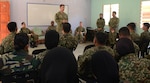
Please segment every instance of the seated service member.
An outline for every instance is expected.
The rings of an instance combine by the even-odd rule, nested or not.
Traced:
[[[16,34],[14,41],[14,49],[16,49],[12,52],[1,55],[0,60],[0,73],[5,74],[10,74],[14,72],[24,71],[28,71],[34,69],[36,69],[38,66],[40,62],[40,60],[36,58],[34,58],[30,55],[28,53],[28,46],[29,36],[28,38],[27,34],[23,33],[20,33]]]
[[[134,46],[132,40],[131,40],[127,38],[123,38],[119,40],[116,44],[116,49],[119,54],[119,60],[118,64],[119,66],[119,70],[120,80],[124,82],[121,83],[150,83],[150,60],[143,58],[139,59],[135,54]]]
[[[21,33],[25,33],[29,35],[30,39],[31,48],[32,47],[37,47],[38,41],[38,35],[37,35],[32,31],[28,28],[26,26],[25,22],[22,22],[21,24],[22,26],[20,32]]]
[[[38,54],[37,53],[37,57],[41,60],[42,63],[43,59],[48,51],[58,46],[59,40],[59,33],[55,30],[49,30],[51,31],[47,31],[45,35],[45,44],[46,50],[45,51]]]
[[[78,72],[81,77],[89,79],[93,79],[94,78],[93,75],[91,68],[91,63],[90,65],[91,58],[94,53],[98,51],[106,51],[112,55],[113,57],[114,55],[114,51],[109,47],[105,45],[105,44],[107,40],[107,35],[106,34],[102,32],[100,32],[96,33],[96,34],[93,41],[95,45],[95,46],[86,50],[83,54],[83,55],[80,56],[78,62]]]
[[[79,43],[85,42],[86,31],[84,27],[83,26],[82,22],[80,22],[80,25],[76,28],[75,32],[75,36]]]
[[[77,40],[74,38],[70,32],[71,31],[71,27],[70,23],[63,23],[63,28],[62,32],[63,34],[60,38],[59,42],[59,46],[65,47],[71,50],[71,51],[75,50],[78,44]]]
[[[46,31],[51,30],[56,30],[56,25],[55,27],[54,21],[51,21],[51,25],[49,26],[48,27]]]
[[[9,22],[7,25],[7,27],[10,32],[10,34],[3,39],[1,44],[0,47],[0,54],[1,54],[15,50],[14,49],[14,38],[17,32],[17,26],[16,22]]]

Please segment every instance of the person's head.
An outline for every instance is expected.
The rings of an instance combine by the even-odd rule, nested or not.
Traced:
[[[11,32],[16,32],[17,30],[17,23],[15,22],[9,22],[7,25],[8,30]]]
[[[123,27],[119,29],[119,38],[130,38],[130,33],[128,28],[127,27]]]
[[[41,65],[41,76],[40,74],[41,79],[41,83],[80,83],[78,82],[77,71],[77,63],[75,58],[72,52],[66,48],[62,47],[57,47],[55,48],[54,48],[47,52],[45,56]]]
[[[60,4],[60,11],[63,12],[65,8],[65,5],[64,4]]]
[[[115,61],[111,54],[106,51],[99,51],[95,52],[92,56],[92,57],[91,61],[93,74],[96,76],[97,80],[98,83],[119,83],[119,71],[117,62]]]
[[[63,33],[69,33],[71,31],[71,27],[70,23],[63,23]]]
[[[108,38],[107,34],[102,32],[97,32],[94,37],[93,43],[94,41],[95,46],[104,45],[105,45]]]
[[[57,47],[59,40],[59,33],[54,30],[50,30],[46,32],[45,37],[45,45],[47,49],[53,49],[51,48]]]
[[[83,24],[81,20],[79,24],[81,26],[83,26]]]
[[[135,53],[135,50],[132,40],[131,40],[127,38],[121,38],[121,40],[120,38],[116,44],[116,50],[120,57],[124,56],[131,53]]]
[[[21,50],[28,50],[29,37],[28,36],[26,33],[19,33],[15,35],[14,42],[14,46],[16,51]]]
[[[100,18],[103,18],[103,14],[101,13],[99,14]]]
[[[54,21],[51,21],[51,26],[54,26]]]
[[[150,25],[149,23],[143,23],[143,27],[142,27],[144,31],[147,31],[149,29]]]
[[[130,30],[135,30],[136,28],[136,24],[134,22],[130,22],[132,23],[127,24],[127,28]]]
[[[22,28],[26,28],[26,26],[25,22],[22,22],[21,24]]]
[[[116,11],[113,11],[112,14],[113,17],[116,17]]]

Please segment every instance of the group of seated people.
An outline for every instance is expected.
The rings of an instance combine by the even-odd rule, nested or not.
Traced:
[[[28,54],[29,40],[29,36],[25,33],[16,33],[17,28],[17,24],[14,22],[10,22],[7,26],[11,33],[4,39],[6,43],[5,42],[5,47],[8,43],[8,46],[4,49],[13,48],[10,50],[2,53],[0,57],[0,70],[1,76],[3,76],[11,74],[20,71],[27,71],[39,69],[39,78],[37,79],[41,83],[79,83],[80,79],[84,80],[88,83],[117,83],[121,82],[126,83],[149,83],[150,81],[150,60],[149,60],[145,58],[138,58],[138,50],[139,52],[138,46],[131,38],[131,34],[130,30],[126,27],[123,27],[119,29],[119,39],[115,44],[112,50],[111,46],[107,46],[106,44],[108,40],[108,36],[106,33],[102,32],[96,32],[93,41],[94,44],[92,48],[88,48],[82,53],[84,54],[79,56],[78,60],[76,60],[74,55],[73,52],[76,48],[79,42],[76,39],[76,38],[71,35],[70,30],[71,32],[71,27],[70,23],[63,23],[63,35],[61,35],[55,30],[48,30],[45,35],[45,44],[44,42],[46,49],[42,52],[34,55],[30,55]],[[150,26],[147,22],[143,24],[143,29],[148,31],[148,29]],[[11,41],[7,42],[10,37]],[[12,48],[10,44],[10,42],[12,44]]]

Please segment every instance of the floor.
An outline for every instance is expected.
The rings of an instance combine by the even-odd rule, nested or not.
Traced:
[[[75,51],[73,52],[76,58],[76,60],[78,56],[83,54],[83,51],[85,47],[86,46],[90,44],[92,44],[92,42],[88,42],[79,44],[78,45]],[[39,44],[38,47],[34,48],[29,48],[29,54],[32,54],[32,51],[38,49],[44,49],[45,47],[45,45],[43,44]]]

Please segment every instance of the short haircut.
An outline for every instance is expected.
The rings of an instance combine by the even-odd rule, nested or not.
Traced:
[[[150,24],[148,23],[143,23],[143,25],[147,27],[149,30]]]
[[[7,25],[8,30],[11,32],[12,32],[16,31],[17,27],[17,23],[15,22],[9,22]]]
[[[63,29],[65,33],[69,33],[71,29],[71,27],[70,23],[63,23]]]
[[[131,53],[135,53],[135,50],[132,40],[131,40],[127,38],[121,38],[121,40],[120,38],[116,44],[116,50],[118,53],[120,57],[124,56]]]
[[[65,6],[64,4],[60,4],[60,7]]]
[[[130,36],[130,33],[128,28],[127,27],[123,27],[119,29],[119,35],[128,36]]]
[[[102,32],[97,32],[95,35],[95,37],[97,40],[99,44],[101,44],[105,45],[108,38],[107,34]]]
[[[114,11],[112,12],[116,14],[116,11]]]
[[[59,40],[59,33],[54,30],[50,30],[46,32],[45,37],[45,45],[47,49],[53,49],[51,48],[57,47]]]
[[[25,22],[22,22],[21,25],[25,24]]]
[[[29,38],[27,34],[25,33],[18,33],[17,35],[16,33],[14,40],[14,44],[15,50],[19,50],[24,49],[27,44],[28,44],[29,40]]]
[[[136,28],[136,24],[134,22],[130,22],[132,23],[127,24],[127,27],[130,27],[130,29],[135,30]]]

